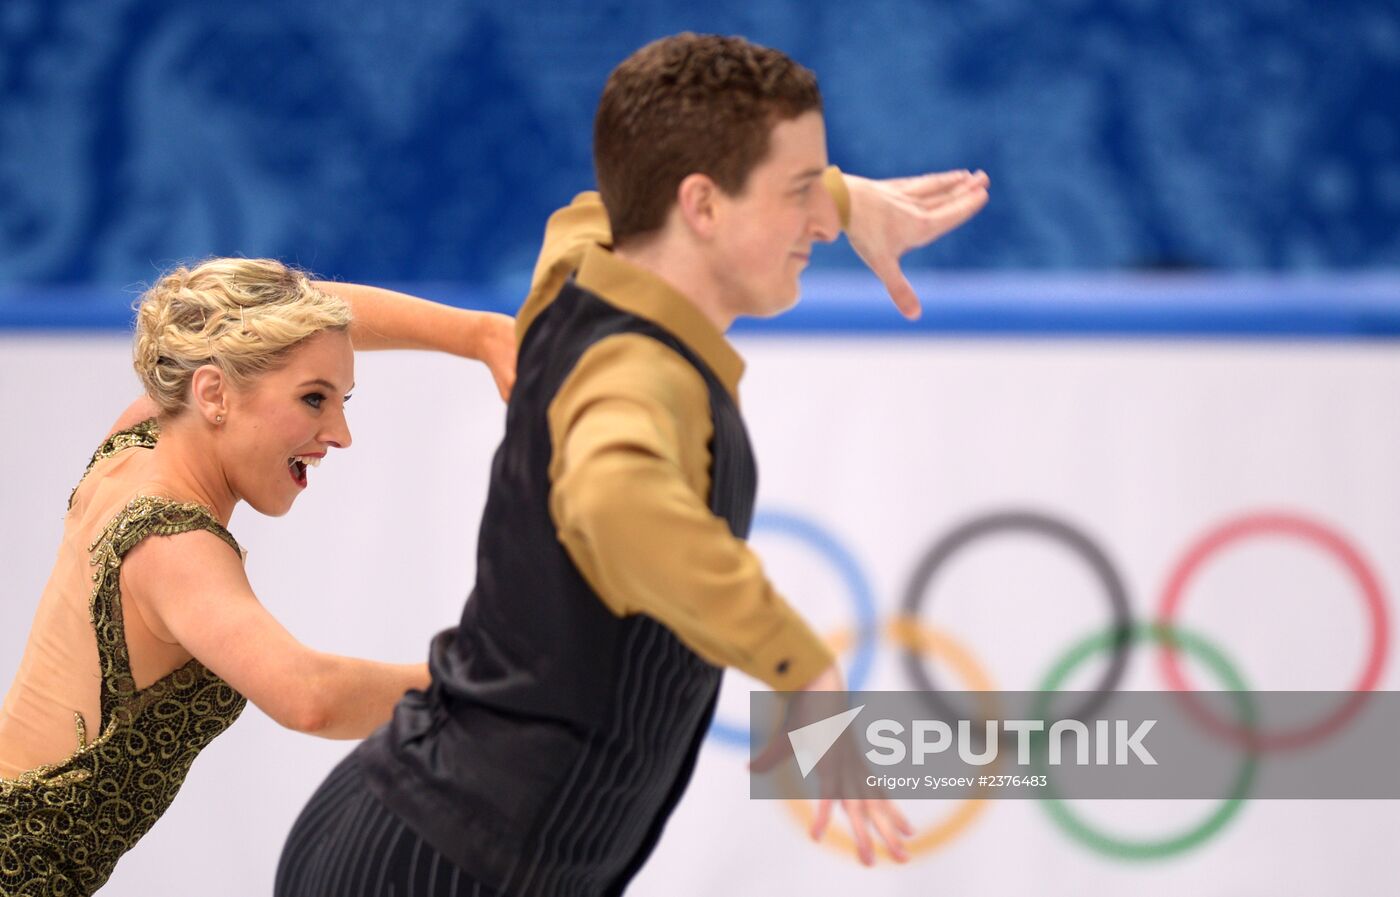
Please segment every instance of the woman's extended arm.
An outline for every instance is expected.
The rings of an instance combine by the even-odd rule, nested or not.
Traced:
[[[251,589],[238,556],[219,537],[202,529],[174,536],[147,538],[131,551],[122,565],[122,588],[156,637],[179,645],[280,724],[291,729],[328,738],[353,739],[365,737],[390,718],[394,705],[410,689],[426,689],[430,681],[426,664],[392,664],[330,654],[304,646],[263,607]]]
[[[378,287],[329,281],[315,281],[316,288],[345,300],[351,307],[353,319],[350,329],[351,338],[356,350],[405,349],[434,350],[482,361],[488,366],[503,398],[508,398],[515,376],[514,320],[507,315],[461,309]]]

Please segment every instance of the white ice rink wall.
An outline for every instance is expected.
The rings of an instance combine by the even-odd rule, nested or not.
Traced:
[[[1184,595],[1180,619],[1218,644],[1255,689],[1348,689],[1376,670],[1376,688],[1395,690],[1400,676],[1387,644],[1375,651],[1378,624],[1392,643],[1400,565],[1400,355],[1395,342],[1400,283],[1383,281],[922,282],[929,316],[912,329],[893,318],[864,281],[833,281],[786,325],[742,329],[735,339],[749,363],[741,393],[760,465],[759,522],[752,540],[782,591],[825,633],[862,633],[844,659],[857,685],[885,689],[915,688],[885,627],[902,611],[920,558],[961,524],[995,512],[1026,511],[1053,517],[1092,538],[1120,572],[1135,619],[1156,619],[1165,583],[1193,544],[1226,521],[1282,514],[1323,526],[1353,548],[1381,584],[1380,614],[1339,559],[1315,543],[1263,531],[1213,555]],[[1228,824],[1194,848],[1154,861],[1122,861],[1069,837],[1035,801],[1000,801],[964,808],[929,800],[905,805],[921,832],[910,864],[865,870],[838,849],[810,843],[785,804],[749,800],[742,736],[751,681],[731,673],[695,778],[657,851],[629,893],[640,895],[788,894],[979,895],[1395,893],[1400,882],[1392,854],[1400,807],[1390,801],[1246,801]],[[352,449],[333,453],[289,516],[273,521],[241,508],[230,527],[249,552],[249,576],[267,606],[303,640],[326,650],[404,661],[421,658],[430,635],[454,623],[473,579],[476,528],[504,411],[482,369],[452,359],[402,352],[358,357]],[[29,303],[0,316],[0,512],[0,683],[14,675],[36,599],[52,565],[67,494],[112,420],[137,391],[124,332],[86,329],[114,318]],[[349,746],[285,732],[254,708],[199,759],[175,805],[119,868],[103,893],[119,897],[198,893],[210,897],[268,893],[282,840],[303,802]],[[1051,541],[1009,532],[977,541],[956,554],[919,594],[919,621],[963,648],[980,675],[1000,690],[1031,689],[1073,641],[1110,623],[1104,589],[1082,562]],[[1211,802],[1117,801],[1079,807],[1097,825],[1121,838],[1164,839],[1192,828],[1217,809]],[[1164,688],[1152,647],[1135,647],[1121,689]],[[926,666],[941,685],[964,688],[969,666],[931,655]],[[1082,670],[1087,687],[1103,667]]]

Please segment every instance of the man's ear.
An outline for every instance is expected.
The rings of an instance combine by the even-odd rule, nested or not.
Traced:
[[[223,371],[215,365],[207,363],[194,371],[191,382],[191,404],[210,425],[217,426],[222,424],[228,417],[228,396],[229,384]]]
[[[688,229],[702,240],[711,240],[718,229],[719,203],[721,192],[713,180],[707,175],[695,173],[683,179],[678,188],[676,210]]]

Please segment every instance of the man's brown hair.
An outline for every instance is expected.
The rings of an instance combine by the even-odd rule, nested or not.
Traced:
[[[654,41],[632,54],[610,73],[594,121],[594,156],[596,179],[611,223],[614,244],[662,228],[682,179],[694,173],[706,174],[728,195],[742,194],[750,171],[767,156],[772,126],[822,107],[815,74],[779,51],[759,46],[742,38],[686,33]]]

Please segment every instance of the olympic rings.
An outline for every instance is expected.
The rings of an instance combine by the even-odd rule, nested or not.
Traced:
[[[860,691],[866,683],[874,661],[876,641],[876,612],[873,591],[860,565],[847,549],[827,531],[807,519],[783,512],[762,511],[757,514],[751,532],[768,531],[794,539],[811,547],[834,567],[841,579],[853,604],[857,621],[854,643],[855,653],[851,660],[847,677],[847,690]],[[747,749],[749,742],[748,727],[714,719],[708,734],[720,741]]]
[[[1253,781],[1257,768],[1257,754],[1248,750],[1226,801],[1201,824],[1178,835],[1154,841],[1129,840],[1105,835],[1075,816],[1047,784],[1046,790],[1050,796],[1043,798],[1042,804],[1055,822],[1072,837],[1098,852],[1121,859],[1138,860],[1162,859],[1197,847],[1219,831],[1238,813]],[[1251,729],[1257,716],[1243,679],[1219,650],[1197,635],[1156,625],[1142,624],[1129,631],[1131,641],[1151,640],[1162,646],[1180,646],[1204,662],[1233,694],[1245,729]],[[1034,718],[1047,718],[1049,699],[1078,664],[1091,655],[1107,648],[1116,638],[1116,632],[1092,635],[1074,645],[1052,668],[1039,687],[1042,694],[1033,713]],[[1043,764],[1038,764],[1039,770],[1047,770]]]
[[[940,656],[952,666],[969,690],[981,692],[995,692],[990,678],[967,648],[947,634],[923,625],[909,618],[896,618],[882,632],[883,636],[910,651]],[[960,801],[951,815],[912,837],[905,844],[910,857],[932,852],[951,841],[974,821],[987,807],[988,799],[973,797]],[[857,859],[858,855],[854,840],[841,829],[832,829],[821,844]],[[790,813],[805,831],[810,830],[815,814],[808,800],[789,800],[785,802]],[[849,641],[849,632],[842,629],[826,640],[829,645],[837,652]],[[876,841],[876,854],[889,859],[886,849]],[[996,717],[995,708],[982,707],[988,717]]]
[[[1377,577],[1359,551],[1333,530],[1300,516],[1283,513],[1259,513],[1231,519],[1207,532],[1191,546],[1170,576],[1162,598],[1159,617],[1162,627],[1172,626],[1183,599],[1186,586],[1210,556],[1249,537],[1261,535],[1283,535],[1314,544],[1341,562],[1361,589],[1372,627],[1369,655],[1348,699],[1335,711],[1319,721],[1299,729],[1273,733],[1245,732],[1216,718],[1195,697],[1182,672],[1171,640],[1161,642],[1160,667],[1171,690],[1178,692],[1190,711],[1206,728],[1252,750],[1285,749],[1306,745],[1331,735],[1357,713],[1379,681],[1388,648],[1389,629],[1383,592]]]
[[[829,641],[838,653],[854,648],[849,690],[860,690],[869,676],[878,636],[901,645],[905,668],[916,686],[930,693],[938,713],[960,715],[941,701],[924,665],[924,655],[936,655],[949,662],[970,691],[992,691],[989,679],[966,647],[920,622],[917,616],[931,582],[953,553],[981,537],[1005,530],[1030,532],[1063,544],[1088,564],[1107,592],[1113,616],[1108,629],[1076,644],[1053,667],[1040,688],[1046,692],[1061,685],[1072,670],[1094,652],[1113,651],[1108,670],[1083,705],[1061,716],[1083,719],[1093,716],[1120,683],[1129,649],[1141,640],[1155,642],[1168,684],[1206,727],[1239,742],[1244,758],[1225,802],[1201,824],[1186,832],[1154,841],[1134,841],[1104,835],[1074,816],[1053,793],[1044,802],[1053,820],[1076,840],[1101,853],[1130,860],[1160,859],[1187,852],[1220,832],[1237,815],[1255,778],[1259,750],[1304,745],[1335,732],[1360,709],[1370,691],[1377,687],[1389,647],[1388,617],[1383,586],[1360,552],[1336,531],[1296,515],[1273,513],[1245,514],[1213,529],[1192,544],[1168,579],[1155,625],[1133,624],[1124,581],[1103,550],[1082,532],[1056,518],[1035,511],[1007,510],[971,518],[937,541],[922,557],[906,590],[901,615],[877,633],[875,604],[867,579],[852,556],[825,530],[791,513],[763,513],[756,519],[756,528],[767,528],[811,545],[836,568],[856,607],[857,626],[835,632]],[[1361,589],[1372,626],[1370,649],[1352,697],[1326,718],[1297,731],[1261,734],[1254,729],[1256,713],[1241,677],[1220,651],[1198,636],[1176,629],[1173,624],[1188,584],[1211,555],[1247,537],[1268,533],[1285,535],[1314,544],[1341,561]],[[1198,657],[1236,696],[1239,724],[1228,723],[1207,714],[1182,675],[1177,648]],[[930,852],[949,842],[985,809],[986,798],[972,797],[961,803],[952,815],[909,841],[911,855]],[[748,746],[744,730],[716,722],[712,731],[721,740]],[[789,812],[807,828],[813,815],[806,802],[791,802]],[[854,855],[851,838],[834,830],[825,844]],[[1044,718],[1045,694],[1036,715]]]
[[[1074,718],[1090,718],[1108,698],[1119,683],[1125,671],[1130,640],[1129,633],[1133,623],[1126,588],[1116,568],[1101,548],[1077,528],[1057,518],[1035,511],[1002,511],[975,517],[960,524],[928,550],[917,566],[906,591],[902,611],[905,616],[917,619],[929,585],[951,556],[973,541],[1001,532],[1026,532],[1042,536],[1065,546],[1088,565],[1103,586],[1110,604],[1113,638],[1111,661],[1096,688],[1082,704],[1065,714]],[[905,669],[918,688],[927,694],[928,702],[937,714],[958,716],[962,713],[943,699],[917,652],[905,650]]]

